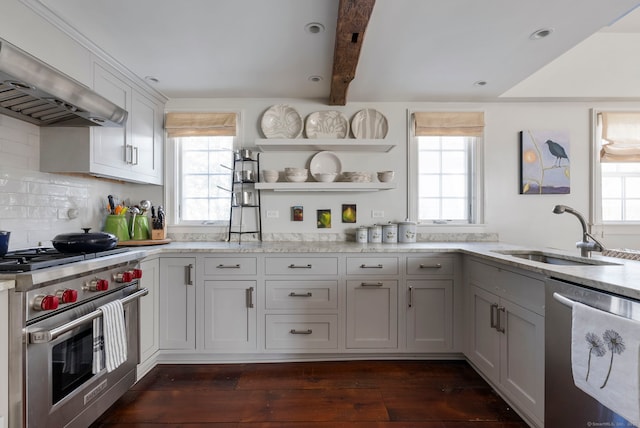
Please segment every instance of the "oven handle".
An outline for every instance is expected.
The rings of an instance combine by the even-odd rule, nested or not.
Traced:
[[[28,333],[28,342],[32,344],[47,343],[54,340],[63,334],[76,328],[98,317],[102,316],[102,310],[98,308],[94,311],[61,326],[48,330],[39,330]],[[146,287],[135,292],[124,298],[120,299],[120,302],[124,305],[138,299],[143,296],[147,295],[149,291]]]

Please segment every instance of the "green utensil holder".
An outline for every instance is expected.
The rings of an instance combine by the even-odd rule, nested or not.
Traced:
[[[103,231],[115,235],[119,241],[127,241],[131,239],[129,232],[128,222],[126,216],[122,215],[108,215],[105,221],[105,225]]]

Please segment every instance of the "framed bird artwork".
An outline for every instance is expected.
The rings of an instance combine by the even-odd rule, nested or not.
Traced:
[[[569,132],[565,130],[526,130],[520,132],[520,194],[570,194],[570,155]]]

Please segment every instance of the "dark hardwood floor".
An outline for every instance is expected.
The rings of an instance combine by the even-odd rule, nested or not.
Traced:
[[[465,361],[350,361],[345,362],[266,363],[258,364],[182,365],[161,365],[156,367],[121,398],[90,428],[164,428],[168,427],[259,428],[293,427],[330,428],[352,427],[361,428],[407,428],[411,427],[434,428],[527,428],[526,424]]]

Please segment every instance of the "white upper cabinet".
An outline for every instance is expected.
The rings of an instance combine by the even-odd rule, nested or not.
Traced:
[[[137,183],[156,184],[163,184],[162,156],[163,140],[162,119],[164,103],[146,94],[124,76],[97,61],[94,65],[94,90],[117,105],[125,109],[129,114],[125,126],[120,128],[106,127],[76,128],[41,128],[41,170],[45,172],[64,172],[83,173]]]

